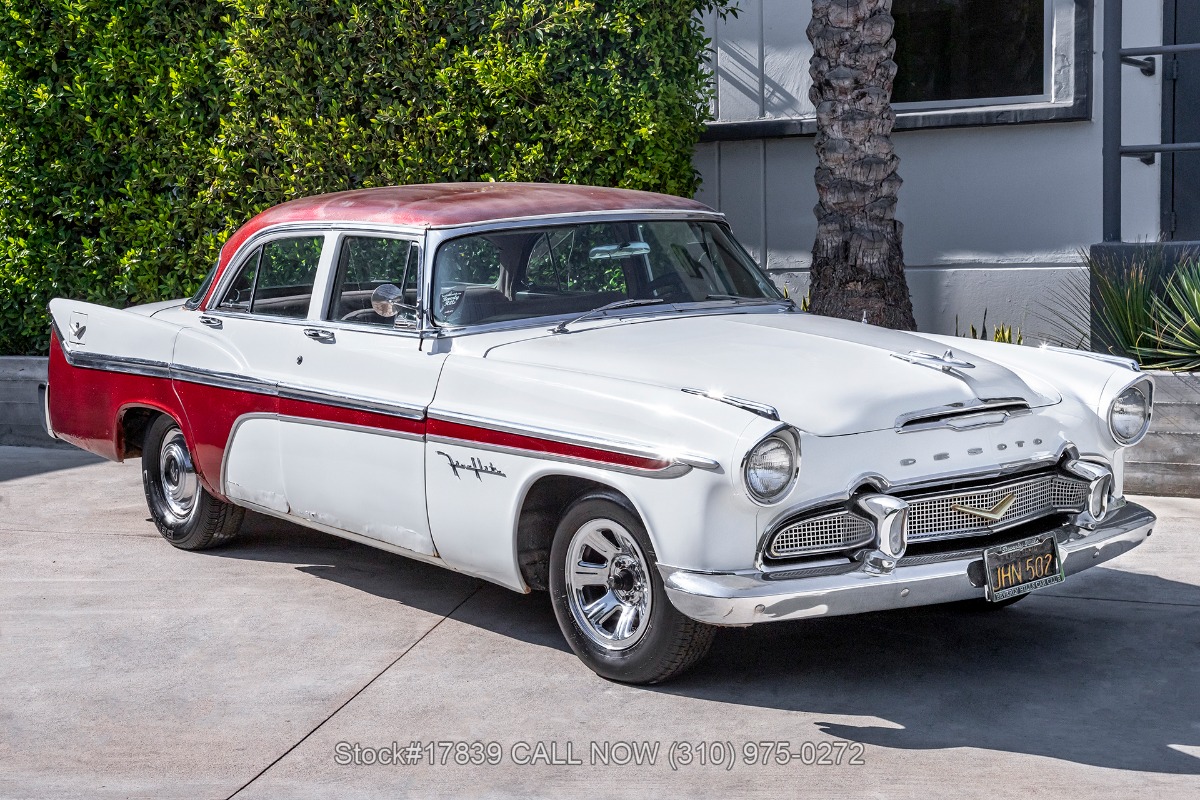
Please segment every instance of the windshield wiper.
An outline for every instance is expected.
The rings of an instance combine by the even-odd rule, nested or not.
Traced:
[[[566,333],[569,325],[585,320],[612,310],[648,305],[660,304],[665,301],[659,297],[649,299],[628,299],[614,302],[592,309],[577,317],[560,323],[552,329],[552,333]]]
[[[796,306],[795,302],[790,298],[749,297],[745,296],[726,294],[710,294],[706,296],[705,300],[725,300],[748,304],[763,304],[784,303],[790,306],[794,309]]]

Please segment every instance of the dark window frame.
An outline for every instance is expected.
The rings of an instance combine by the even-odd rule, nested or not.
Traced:
[[[1073,54],[1073,95],[1070,103],[1030,103],[1025,105],[953,108],[911,109],[897,110],[896,131],[1081,121],[1091,120],[1093,115],[1093,48],[1094,0],[1074,0],[1075,20],[1071,50]],[[816,132],[816,117],[789,118],[720,122],[708,122],[699,139],[701,143],[815,136]]]
[[[397,330],[397,325],[389,326],[374,322],[339,319],[336,315],[335,309],[341,298],[340,288],[343,282],[343,269],[347,243],[352,239],[384,239],[403,242],[408,245],[402,280],[406,284],[411,270],[416,295],[414,307],[417,319],[421,319],[422,307],[422,260],[423,250],[421,241],[409,235],[393,234],[376,231],[355,231],[342,231],[335,242],[330,267],[329,288],[324,299],[323,321],[337,324],[352,325],[357,329],[375,332]],[[413,327],[399,329],[411,333]]]

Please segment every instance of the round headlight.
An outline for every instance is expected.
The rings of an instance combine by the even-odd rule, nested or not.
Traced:
[[[1149,426],[1151,407],[1148,388],[1142,382],[1126,388],[1113,402],[1109,412],[1109,425],[1114,438],[1123,445],[1132,445],[1141,439]]]
[[[753,497],[761,502],[772,502],[780,498],[790,486],[796,472],[796,454],[792,445],[784,436],[775,433],[759,442],[750,452],[745,461],[744,473],[746,485]]]

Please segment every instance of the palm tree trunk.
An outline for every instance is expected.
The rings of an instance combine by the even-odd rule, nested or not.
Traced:
[[[892,328],[910,330],[916,329],[903,263],[902,226],[894,217],[900,181],[891,135],[895,120],[890,101],[895,74],[892,0],[813,0],[812,20],[807,31],[814,50],[809,71],[814,82],[809,94],[816,108],[818,127],[815,144],[818,157],[816,176],[818,229],[813,253],[811,310],[816,313],[868,322]]]

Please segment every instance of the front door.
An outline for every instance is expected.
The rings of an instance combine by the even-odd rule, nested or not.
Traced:
[[[1164,141],[1178,143],[1200,143],[1200,51],[1163,57],[1164,89]],[[1179,241],[1200,241],[1200,152],[1166,154],[1163,161],[1164,179],[1164,238]],[[1165,4],[1166,25],[1164,42],[1170,44],[1200,44],[1200,4],[1192,0],[1174,0]]]
[[[310,317],[309,328],[315,333],[302,341],[292,381],[279,385],[279,429],[288,502],[292,516],[426,555],[437,555],[429,529],[425,499],[424,416],[435,390],[445,354],[431,354],[414,330],[406,330],[404,311],[396,317],[376,314],[370,302],[373,290],[386,283],[402,289],[404,302],[416,306],[420,250],[417,243],[400,237],[358,232],[341,234],[330,241],[334,255],[329,270],[331,289]]]

